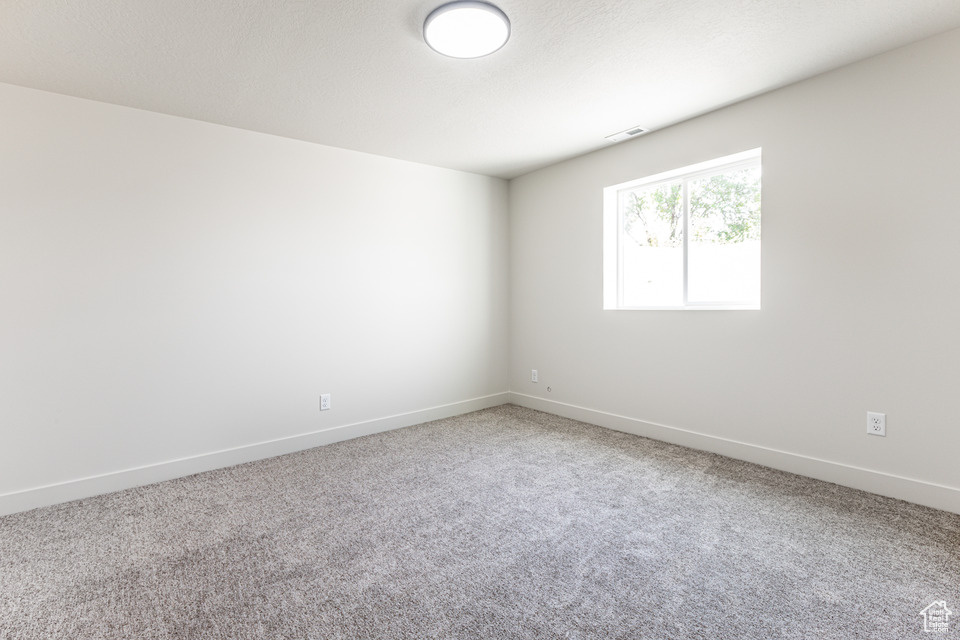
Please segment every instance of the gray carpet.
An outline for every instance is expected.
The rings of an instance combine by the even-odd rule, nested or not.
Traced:
[[[943,637],[923,633],[920,611],[934,600],[945,600],[960,617],[960,517],[513,406],[502,407],[137,489],[0,518],[0,638],[9,639],[496,638],[753,639],[796,638],[891,639]],[[951,624],[950,637],[960,637],[960,622]]]

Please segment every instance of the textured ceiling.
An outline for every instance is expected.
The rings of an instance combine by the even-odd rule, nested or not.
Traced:
[[[512,22],[512,40],[496,54],[478,60],[455,60],[435,54],[421,40],[422,19],[442,0],[0,0],[0,81],[45,90],[436,165],[507,177],[606,145],[604,136],[637,125],[657,129],[734,101],[960,26],[960,3],[956,0],[498,0]]]

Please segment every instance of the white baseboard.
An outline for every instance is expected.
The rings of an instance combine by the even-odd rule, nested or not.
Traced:
[[[633,418],[519,393],[510,392],[510,402],[525,407],[620,431],[754,463],[780,470],[960,514],[960,489],[784,451],[645,421]]]
[[[733,440],[514,392],[505,392],[458,402],[254,444],[29,489],[0,495],[0,516],[144,485],[294,452],[350,439],[510,403],[620,431],[709,452],[906,501],[960,514],[960,489]]]
[[[294,452],[381,432],[462,414],[508,403],[510,394],[505,392],[381,418],[324,429],[317,431],[189,457],[24,490],[0,495],[0,516],[103,494]]]

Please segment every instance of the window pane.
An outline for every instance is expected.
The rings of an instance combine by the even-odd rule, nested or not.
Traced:
[[[688,277],[688,303],[760,303],[760,168],[755,166],[689,180],[688,185],[689,208]]]
[[[683,304],[683,215],[681,182],[677,181],[640,189],[621,191],[620,197],[621,220],[622,306],[677,306]]]

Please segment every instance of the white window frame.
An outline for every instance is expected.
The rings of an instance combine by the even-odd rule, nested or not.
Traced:
[[[761,147],[611,186],[604,188],[603,196],[603,310],[760,310],[760,302],[746,304],[734,302],[687,302],[688,264],[688,206],[687,180],[729,171],[739,168],[755,166],[761,169]],[[643,187],[652,187],[662,183],[683,180],[683,304],[670,306],[623,306],[623,223],[619,197],[621,191]]]

